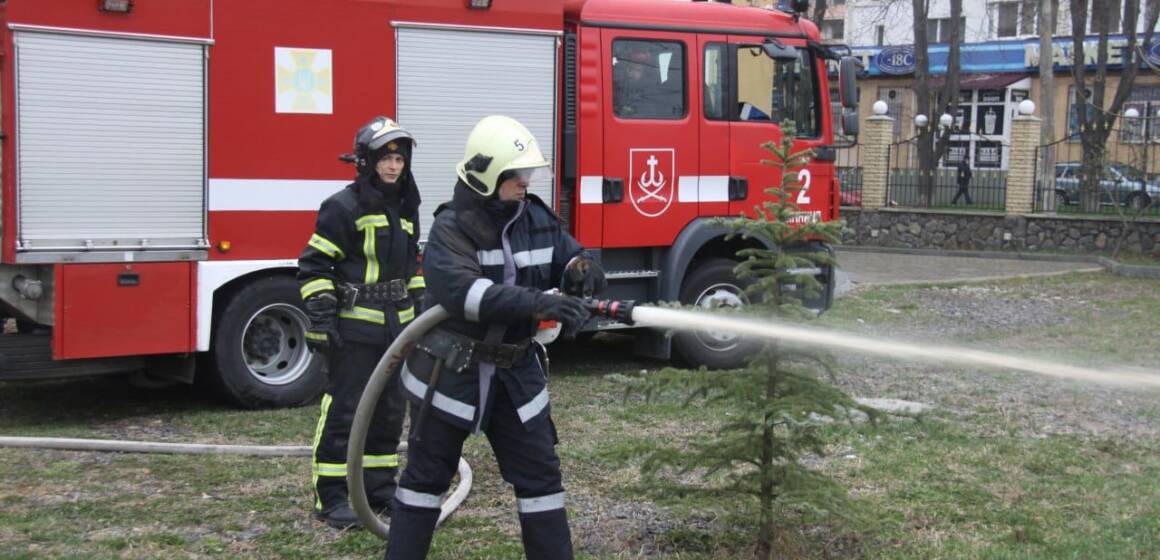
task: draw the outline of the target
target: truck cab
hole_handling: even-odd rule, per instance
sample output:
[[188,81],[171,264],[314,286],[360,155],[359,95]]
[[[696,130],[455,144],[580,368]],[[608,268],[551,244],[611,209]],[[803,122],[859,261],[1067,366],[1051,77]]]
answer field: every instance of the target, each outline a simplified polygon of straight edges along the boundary
[[[798,174],[803,187],[796,199],[802,220],[836,220],[839,206],[832,156],[833,133],[825,61],[835,56],[819,43],[815,25],[784,12],[719,3],[589,0],[565,3],[565,35],[560,198],[577,239],[587,247],[596,248],[611,280],[609,297],[653,301],[674,301],[706,307],[745,304],[742,287],[732,273],[737,251],[757,241],[726,240],[726,230],[713,219],[746,213],[769,196],[763,190],[781,181],[775,169],[760,163],[769,154],[761,147],[766,141],[781,142],[783,125],[791,120],[796,127],[795,150],[814,149],[819,156]],[[730,368],[743,362],[740,338],[710,333],[678,333],[675,346],[666,334],[642,332],[642,352],[666,358],[672,346],[688,364]],[[811,306],[828,308],[833,281],[832,270],[817,271],[828,293]]]

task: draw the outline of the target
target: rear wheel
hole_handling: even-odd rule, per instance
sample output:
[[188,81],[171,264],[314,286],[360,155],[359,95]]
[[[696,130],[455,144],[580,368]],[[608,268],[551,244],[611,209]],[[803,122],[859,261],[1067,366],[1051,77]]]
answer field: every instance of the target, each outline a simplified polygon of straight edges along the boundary
[[[688,275],[681,290],[680,300],[683,304],[696,306],[704,310],[723,308],[737,308],[750,304],[744,292],[745,284],[738,280],[733,272],[736,262],[728,259],[717,258],[705,261]],[[694,367],[705,366],[711,369],[726,369],[740,367],[761,345],[728,332],[706,331],[681,331],[674,336],[673,345],[676,352],[685,363]]]
[[1138,211],[1143,210],[1149,207],[1151,203],[1151,201],[1148,195],[1143,193],[1135,193],[1128,198],[1127,205],[1130,209]]
[[322,391],[325,383],[324,358],[311,353],[304,341],[308,321],[302,306],[297,283],[290,276],[274,276],[255,281],[238,291],[226,302],[215,329],[211,352],[217,388],[222,395],[234,403],[247,408],[281,407],[301,405],[315,399]]
[[1056,192],[1055,196],[1056,208],[1058,209],[1066,207],[1068,203],[1068,198],[1064,193],[1060,192]]

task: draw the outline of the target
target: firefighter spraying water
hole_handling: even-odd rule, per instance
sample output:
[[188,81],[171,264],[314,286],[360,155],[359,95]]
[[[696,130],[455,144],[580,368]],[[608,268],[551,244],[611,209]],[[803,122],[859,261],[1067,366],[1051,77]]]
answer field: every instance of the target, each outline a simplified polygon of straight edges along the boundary
[[[1160,371],[1104,370],[950,346],[927,345],[908,341],[886,340],[845,332],[806,327],[801,325],[725,315],[721,313],[666,308],[639,304],[630,300],[587,299],[584,304],[593,317],[616,320],[639,327],[661,330],[687,331],[708,330],[723,331],[760,339],[782,341],[823,349],[845,350],[907,360],[922,360],[941,363],[992,367],[1042,375],[1079,382],[1109,384],[1138,389],[1160,388]],[[360,450],[365,441],[374,404],[394,371],[413,343],[449,316],[444,309],[437,306],[426,311],[397,338],[380,361],[360,401],[352,429],[349,450]],[[368,502],[362,484],[362,454],[353,451],[349,453],[351,501],[367,529],[385,539],[389,527],[375,515]],[[450,515],[451,510],[445,510],[440,523]]]

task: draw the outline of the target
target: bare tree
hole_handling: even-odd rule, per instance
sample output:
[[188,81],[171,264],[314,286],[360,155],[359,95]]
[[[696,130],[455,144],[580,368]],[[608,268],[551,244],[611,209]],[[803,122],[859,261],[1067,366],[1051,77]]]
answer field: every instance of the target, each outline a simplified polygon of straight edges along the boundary
[[[1106,160],[1107,142],[1118,115],[1129,96],[1141,63],[1137,29],[1141,4],[1141,0],[1126,0],[1121,23],[1122,32],[1127,36],[1127,46],[1123,49],[1120,79],[1110,103],[1106,103],[1106,82],[1108,58],[1108,36],[1114,16],[1110,11],[1118,6],[1118,0],[1092,0],[1092,31],[1098,35],[1095,76],[1091,82],[1085,79],[1085,55],[1083,46],[1088,15],[1087,0],[1069,0],[1073,35],[1073,54],[1072,75],[1075,87],[1074,101],[1084,163],[1081,173],[1080,202],[1082,211],[1094,211],[1098,209],[1100,197],[1100,180]],[[1157,0],[1148,0],[1145,20],[1146,28],[1143,45],[1150,45],[1160,11]]]
[[[1054,52],[1053,39],[1057,24],[1059,0],[1040,0],[1038,28],[1039,39],[1040,111],[1042,117],[1041,144],[1046,145],[1055,141],[1054,100],[1055,95],[1054,78]],[[1054,154],[1051,149],[1042,149],[1040,177],[1045,181],[1054,176]],[[1051,188],[1043,188],[1043,207],[1050,210],[1055,201]]]
[[827,0],[815,0],[812,15],[812,21],[821,29],[824,19],[827,9]]
[[[927,29],[930,0],[912,0],[914,40],[916,112],[928,116],[932,124],[939,120],[934,111],[956,114],[958,106],[960,51],[963,30],[961,24],[962,0],[950,0],[950,12],[951,30],[948,38],[949,50],[946,67],[946,78],[936,96],[932,96],[929,68],[930,64]],[[925,206],[930,206],[933,199],[935,180],[935,172],[938,162],[946,153],[952,131],[950,127],[943,128],[928,126],[919,130],[916,140],[921,181],[920,186],[921,195]]]

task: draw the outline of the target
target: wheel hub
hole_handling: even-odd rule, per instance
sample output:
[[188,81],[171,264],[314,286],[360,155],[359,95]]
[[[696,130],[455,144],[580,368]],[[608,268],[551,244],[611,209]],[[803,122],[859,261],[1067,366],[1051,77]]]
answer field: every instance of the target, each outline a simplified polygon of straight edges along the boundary
[[[719,284],[710,287],[703,291],[695,304],[699,307],[706,310],[713,310],[725,308],[736,309],[742,307],[747,303],[739,287],[726,284]],[[706,330],[698,332],[698,336],[710,345],[720,350],[724,350],[736,344],[740,338],[736,335],[725,331]]]
[[252,315],[246,325],[242,339],[243,356],[250,374],[262,383],[270,385],[285,385],[301,377],[309,368],[312,356],[304,342],[304,334],[306,330],[306,316],[301,310],[290,304],[281,303],[269,305]]

